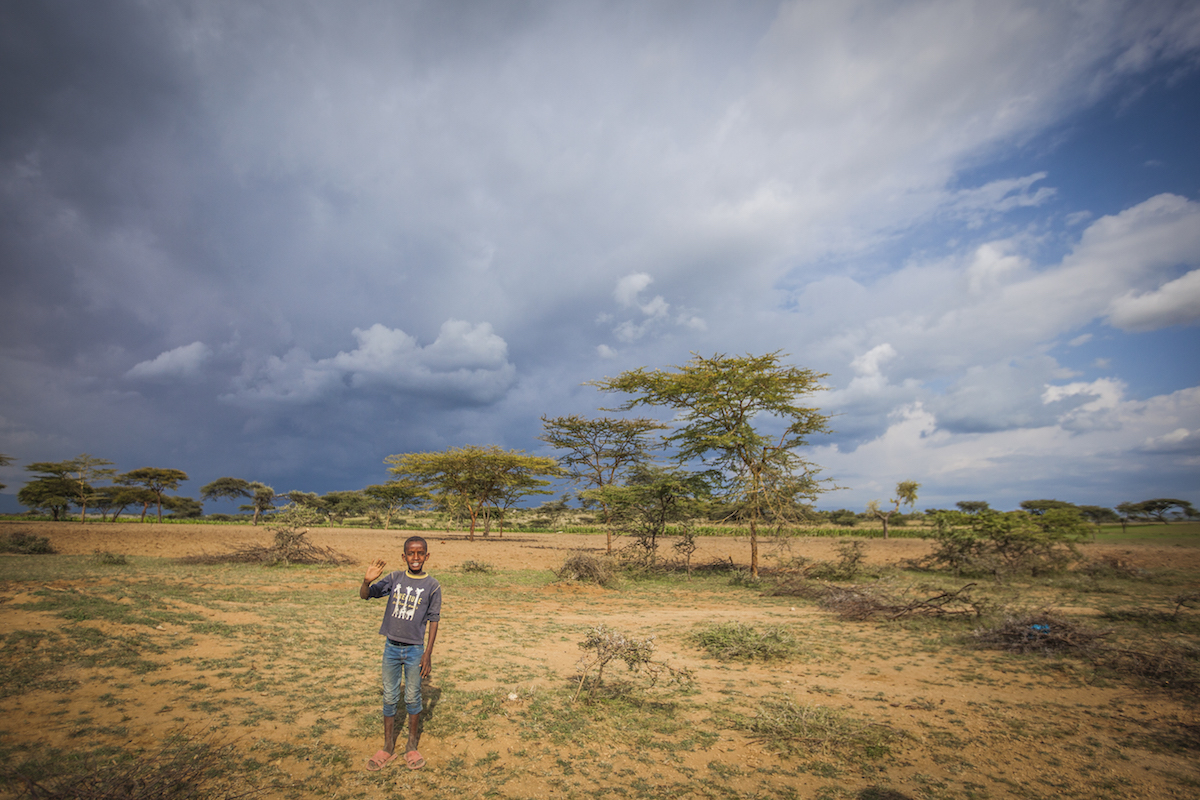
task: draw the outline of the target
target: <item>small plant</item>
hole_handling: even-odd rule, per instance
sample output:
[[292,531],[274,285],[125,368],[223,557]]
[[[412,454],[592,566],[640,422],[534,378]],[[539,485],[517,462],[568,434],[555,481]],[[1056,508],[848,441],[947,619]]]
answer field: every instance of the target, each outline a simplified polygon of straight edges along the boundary
[[681,532],[679,540],[673,546],[674,550],[684,559],[685,567],[689,580],[692,574],[692,566],[691,561],[694,554],[697,549],[697,544],[695,534],[691,529],[686,528]]
[[573,703],[579,696],[592,670],[596,673],[589,685],[587,698],[590,703],[602,680],[604,671],[608,664],[615,660],[623,661],[631,672],[643,671],[649,676],[651,688],[665,675],[672,683],[692,684],[695,676],[688,669],[671,667],[668,663],[654,660],[655,636],[640,639],[623,634],[601,624],[589,630],[579,647],[585,652],[578,663],[579,683],[572,698]]
[[840,710],[818,705],[800,705],[789,697],[764,699],[755,718],[748,721],[746,727],[754,738],[775,749],[791,753],[801,752],[826,755],[856,755],[878,758],[889,754],[891,743],[900,737],[899,733],[886,726],[853,719]]
[[113,566],[128,565],[128,558],[122,554],[117,554],[105,551],[95,550],[93,560],[100,565]]
[[8,534],[0,535],[0,552],[23,554],[53,554],[57,552],[47,537],[20,532],[15,532]]
[[770,627],[760,632],[752,626],[737,622],[717,624],[694,634],[693,640],[713,657],[725,660],[762,661],[782,660],[794,656],[799,650],[798,644],[793,636],[781,627]]
[[600,558],[584,552],[576,552],[568,556],[561,567],[555,573],[560,580],[595,584],[601,586],[607,586],[615,579],[616,573],[611,561],[606,558]]
[[834,545],[839,554],[838,562],[818,562],[806,568],[805,572],[806,576],[823,580],[853,580],[861,573],[865,556],[862,541],[840,541]]
[[495,571],[494,566],[486,562],[482,562],[473,560],[467,560],[460,564],[461,571],[465,573],[472,573],[489,574]]

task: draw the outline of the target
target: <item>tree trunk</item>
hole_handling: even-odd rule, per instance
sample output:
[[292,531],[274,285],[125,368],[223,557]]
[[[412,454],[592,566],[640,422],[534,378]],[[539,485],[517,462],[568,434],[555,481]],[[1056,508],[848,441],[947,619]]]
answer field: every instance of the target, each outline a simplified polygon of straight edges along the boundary
[[758,567],[758,553],[757,530],[757,519],[752,516],[750,524],[750,533],[751,555],[750,569],[751,577],[757,579],[759,574]]

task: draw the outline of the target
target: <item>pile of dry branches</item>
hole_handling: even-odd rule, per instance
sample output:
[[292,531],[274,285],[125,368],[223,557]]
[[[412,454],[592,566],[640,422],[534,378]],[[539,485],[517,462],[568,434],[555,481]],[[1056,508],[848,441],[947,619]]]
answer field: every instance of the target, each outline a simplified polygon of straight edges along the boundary
[[1107,645],[1102,641],[1112,631],[1088,629],[1045,610],[1020,616],[1010,616],[994,628],[975,631],[971,638],[980,646],[1020,653],[1069,654],[1081,656],[1095,665],[1121,674],[1139,677],[1161,687],[1193,692],[1200,688],[1200,649],[1176,643],[1165,643],[1146,651]]
[[781,583],[772,594],[779,596],[798,596],[817,601],[820,606],[844,619],[860,621],[878,617],[894,620],[909,617],[978,617],[985,611],[985,603],[972,598],[971,591],[976,584],[968,584],[956,590],[934,589],[932,594],[920,593],[915,586],[897,590],[885,583],[847,586],[841,586],[806,580],[801,578]]
[[1063,652],[1095,652],[1102,638],[1109,635],[1110,631],[1097,631],[1088,629],[1046,610],[1018,616],[1008,616],[994,628],[977,630],[971,636],[979,646],[1021,653],[1040,651],[1048,653]]

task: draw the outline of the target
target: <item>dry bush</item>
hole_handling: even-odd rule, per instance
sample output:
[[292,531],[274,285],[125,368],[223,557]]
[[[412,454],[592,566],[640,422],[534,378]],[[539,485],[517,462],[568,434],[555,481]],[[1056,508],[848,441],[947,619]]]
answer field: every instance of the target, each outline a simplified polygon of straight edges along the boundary
[[991,628],[977,630],[971,635],[974,642],[980,646],[1020,653],[1040,652],[1048,653],[1074,652],[1082,655],[1097,652],[1101,640],[1112,632],[1092,630],[1045,610],[1017,616],[1008,616],[998,625]]
[[665,662],[654,658],[656,648],[655,635],[642,639],[630,636],[600,624],[590,629],[579,644],[580,649],[585,651],[577,665],[579,672],[579,682],[570,702],[576,702],[591,672],[595,668],[596,673],[588,688],[587,701],[591,702],[597,689],[601,684],[606,666],[613,661],[623,661],[631,672],[642,672],[648,676],[650,689],[656,686],[660,680],[665,678],[668,683],[690,686],[695,682],[694,673],[686,668],[676,668]]
[[1125,560],[1115,555],[1110,554],[1083,563],[1076,567],[1076,571],[1094,578],[1107,578],[1130,579],[1145,577],[1145,571]]
[[773,593],[777,596],[797,596],[816,601],[820,606],[844,619],[859,621],[880,617],[891,620],[912,617],[979,617],[986,611],[986,603],[970,596],[975,584],[968,584],[956,590],[935,589],[933,594],[921,594],[915,586],[896,590],[887,584],[839,586],[800,579],[794,579],[776,587]]
[[1200,687],[1200,650],[1193,646],[1168,643],[1149,651],[1144,651],[1120,648],[1105,648],[1096,662],[1116,672],[1142,678],[1161,687],[1193,692]]
[[616,576],[616,571],[613,566],[611,559],[599,557],[583,552],[575,552],[568,556],[560,568],[555,573],[560,580],[595,584],[601,586],[606,586],[613,582]]
[[1184,608],[1194,608],[1196,603],[1200,602],[1200,591],[1185,591],[1171,597],[1170,600],[1175,606],[1172,616],[1173,619],[1178,617],[1180,611]]

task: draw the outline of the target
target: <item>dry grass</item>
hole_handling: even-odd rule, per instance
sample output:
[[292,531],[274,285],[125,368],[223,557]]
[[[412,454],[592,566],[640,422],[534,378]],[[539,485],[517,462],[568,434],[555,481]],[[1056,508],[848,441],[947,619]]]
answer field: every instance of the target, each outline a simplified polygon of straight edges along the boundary
[[68,771],[61,771],[61,763],[54,772],[48,772],[39,765],[31,764],[3,775],[9,784],[21,787],[19,796],[49,800],[230,800],[252,796],[260,792],[239,781],[236,788],[220,777],[228,772],[229,761],[237,756],[234,746],[213,741],[209,736],[194,737],[181,733],[170,739],[162,752],[155,756],[110,761],[85,758],[76,761]]

